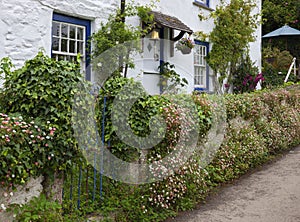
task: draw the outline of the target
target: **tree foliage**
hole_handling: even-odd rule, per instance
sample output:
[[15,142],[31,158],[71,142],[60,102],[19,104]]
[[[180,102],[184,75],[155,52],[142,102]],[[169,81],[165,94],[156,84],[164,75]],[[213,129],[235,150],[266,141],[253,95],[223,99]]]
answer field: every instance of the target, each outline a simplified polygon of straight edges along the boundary
[[299,29],[300,29],[300,1],[290,0],[284,0],[286,1],[278,0],[264,0],[262,1],[263,5],[262,6],[264,24],[263,22],[263,34],[266,34],[286,24],[294,28]]
[[[146,6],[129,4],[127,2],[125,8],[119,9],[113,14],[111,14],[106,23],[101,23],[98,31],[92,35],[91,41],[93,45],[92,57],[95,69],[101,72],[102,78],[105,79],[113,73],[121,73],[124,71],[124,75],[126,76],[127,69],[134,66],[130,58],[133,52],[140,50],[140,44],[139,40],[151,30],[153,25],[153,15],[149,13],[154,6],[153,4],[147,5]],[[131,18],[133,17],[139,17],[143,23],[143,26],[135,26],[125,21],[125,18]]]
[[214,19],[215,27],[209,35],[209,39],[212,44],[212,49],[208,55],[207,60],[208,63],[215,73],[221,75],[218,79],[220,84],[227,77],[229,82],[230,82],[239,62],[243,56],[243,55],[248,53],[248,43],[255,41],[254,32],[258,24],[258,14],[252,14],[255,7],[253,0],[232,0],[228,5],[223,0],[221,5],[217,7],[215,11],[211,13],[210,18]]
[[[300,30],[300,1],[288,0],[283,1],[279,0],[263,0],[263,21],[262,31],[263,35],[264,35],[281,27],[284,25],[288,25],[293,28]],[[263,38],[263,48],[268,47],[277,48],[281,51],[287,50],[295,57],[300,57],[300,36],[283,36],[285,37],[267,38]]]

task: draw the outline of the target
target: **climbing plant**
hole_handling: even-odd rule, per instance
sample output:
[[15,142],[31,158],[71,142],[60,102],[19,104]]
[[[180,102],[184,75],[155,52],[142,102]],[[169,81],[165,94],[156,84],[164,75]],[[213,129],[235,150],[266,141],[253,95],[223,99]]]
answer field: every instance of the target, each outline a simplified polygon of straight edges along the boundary
[[[91,40],[93,46],[92,57],[95,69],[101,72],[102,78],[105,79],[113,73],[118,74],[123,73],[126,78],[127,69],[135,66],[129,56],[134,52],[140,50],[140,39],[148,33],[154,26],[153,16],[150,12],[154,6],[154,2],[144,6],[140,5],[135,5],[127,3],[125,7],[117,10],[114,14],[110,15],[106,23],[101,23],[98,31],[92,35]],[[137,17],[141,18],[142,26],[135,26],[130,24],[125,21],[125,18]]]
[[213,18],[215,26],[212,31],[208,36],[209,40],[212,44],[212,48],[207,57],[207,61],[209,65],[214,71],[215,75],[219,75],[216,82],[216,88],[220,93],[221,84],[226,77],[229,84],[232,80],[233,73],[236,73],[236,69],[244,55],[247,54],[249,42],[255,41],[254,32],[258,25],[258,14],[253,13],[256,6],[253,0],[231,0],[229,4],[227,4],[222,0],[221,5],[217,7],[215,11],[211,13],[209,17],[206,17],[199,15],[200,20]]

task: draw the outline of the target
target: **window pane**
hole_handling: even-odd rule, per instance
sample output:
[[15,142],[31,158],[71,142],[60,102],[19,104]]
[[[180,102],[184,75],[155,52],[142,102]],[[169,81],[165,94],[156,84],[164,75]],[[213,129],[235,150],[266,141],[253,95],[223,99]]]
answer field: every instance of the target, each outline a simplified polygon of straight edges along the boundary
[[67,61],[72,61],[72,62],[76,61],[76,56],[68,56],[66,57]]
[[62,31],[61,36],[64,37],[68,37],[68,25],[64,24],[62,24],[61,33]]
[[75,53],[76,52],[75,49],[75,44],[76,42],[72,40],[70,40],[69,43],[69,52],[71,53]]
[[77,28],[77,39],[79,40],[83,40],[83,31],[84,33],[83,28]]
[[52,40],[52,50],[57,51],[59,51],[59,38],[57,38],[53,37]]
[[53,22],[52,25],[52,35],[56,36],[60,36],[60,24],[56,22]]
[[200,45],[195,45],[194,56],[194,83],[196,86],[205,87],[206,87],[206,60],[205,62],[206,50],[207,50],[206,46]]
[[58,58],[58,60],[65,60],[65,56],[61,55],[59,55]]
[[76,29],[76,27],[74,26],[70,26],[69,34],[69,38],[75,39]]
[[[85,54],[86,38],[86,29],[85,25],[78,24],[74,24],[58,21],[52,21],[52,57],[57,60],[64,60],[76,62],[77,56],[76,54],[79,53],[81,54],[81,66],[83,72],[85,69],[85,62],[84,58]],[[87,24],[87,28],[90,29],[90,25],[85,20],[83,24]]]
[[77,53],[79,53],[83,55],[83,50],[84,46],[83,48],[83,42],[78,41],[77,44]]
[[68,40],[64,39],[61,39],[61,51],[65,52],[69,51],[67,50],[68,48]]

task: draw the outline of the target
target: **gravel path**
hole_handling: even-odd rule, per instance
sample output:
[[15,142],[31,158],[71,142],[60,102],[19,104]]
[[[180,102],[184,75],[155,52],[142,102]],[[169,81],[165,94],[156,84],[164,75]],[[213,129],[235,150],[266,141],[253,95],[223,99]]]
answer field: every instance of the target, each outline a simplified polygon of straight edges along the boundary
[[169,222],[254,222],[300,222],[300,146],[285,155],[280,159],[264,166],[260,169],[250,174],[245,175],[235,182],[222,187],[219,191],[209,197],[206,204],[200,206],[196,209],[192,211],[182,213],[174,219],[166,220]]

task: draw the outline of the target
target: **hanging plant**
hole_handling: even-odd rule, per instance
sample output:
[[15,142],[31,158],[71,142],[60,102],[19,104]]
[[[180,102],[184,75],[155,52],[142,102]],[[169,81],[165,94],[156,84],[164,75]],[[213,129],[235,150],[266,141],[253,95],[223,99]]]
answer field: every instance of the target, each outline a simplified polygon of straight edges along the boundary
[[189,54],[194,46],[194,42],[189,38],[183,38],[179,40],[175,47],[178,50],[182,52],[182,54]]

